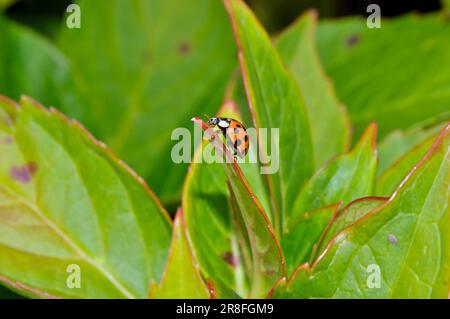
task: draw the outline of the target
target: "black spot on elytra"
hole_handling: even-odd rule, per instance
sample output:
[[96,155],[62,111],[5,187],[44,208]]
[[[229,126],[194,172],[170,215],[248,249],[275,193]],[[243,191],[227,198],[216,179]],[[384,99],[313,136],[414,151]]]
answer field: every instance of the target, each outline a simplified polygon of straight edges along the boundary
[[348,36],[346,40],[346,43],[347,47],[352,47],[357,44],[360,40],[360,36],[357,34],[353,34],[349,36]]
[[29,163],[19,166],[12,166],[9,172],[9,173],[11,177],[12,178],[18,182],[23,183],[29,183],[37,171],[38,170],[38,166],[37,164],[33,162],[29,162]]
[[242,143],[241,139],[237,139],[235,142],[235,148],[239,147]]
[[248,140],[248,135],[245,135],[244,137],[244,141],[247,142]]
[[190,44],[186,42],[183,42],[179,44],[178,48],[178,52],[183,55],[184,55],[188,54],[191,50],[191,48]]
[[236,267],[238,263],[237,260],[237,259],[232,252],[227,252],[223,254],[222,257],[226,263],[227,263],[233,267]]

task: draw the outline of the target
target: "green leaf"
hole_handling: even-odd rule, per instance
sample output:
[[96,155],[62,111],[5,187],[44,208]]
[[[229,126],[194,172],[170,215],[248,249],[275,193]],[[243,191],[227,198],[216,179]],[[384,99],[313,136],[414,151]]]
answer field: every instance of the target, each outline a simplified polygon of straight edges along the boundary
[[[198,258],[202,271],[216,283],[220,280],[225,286],[243,296],[248,294],[248,277],[245,272],[243,261],[241,235],[237,228],[237,221],[232,208],[230,194],[227,184],[226,175],[220,163],[211,163],[201,162],[203,151],[209,142],[205,141],[202,146],[197,149],[185,182],[183,193],[183,208],[189,233],[195,253]],[[270,207],[268,194],[258,165],[251,163],[238,163],[247,178],[251,188],[261,203],[265,212],[270,216]],[[240,115],[234,103],[228,100],[220,109],[218,116],[230,117],[241,121]],[[249,155],[257,153],[254,145],[250,144]]]
[[78,106],[93,120],[88,128],[92,130],[109,145],[128,163],[150,182],[151,186],[164,201],[177,202],[180,197],[182,183],[179,177],[185,175],[188,165],[173,163],[170,151],[173,145],[171,134],[174,128],[187,126],[191,117],[199,113],[215,113],[223,97],[226,82],[235,66],[233,57],[236,50],[228,20],[222,4],[216,0],[194,0],[182,6],[175,0],[134,1],[105,0],[101,1],[79,1],[82,14],[82,27],[78,29],[64,28],[60,38],[60,46],[72,63],[77,88],[89,102]]
[[[231,197],[235,198],[236,207],[244,224],[251,250],[251,267],[249,296],[253,298],[259,298],[264,297],[278,280],[285,275],[284,258],[279,244],[272,226],[258,199],[253,192],[239,165],[235,162],[234,157],[219,138],[214,138],[211,142],[217,151],[216,155],[227,160],[222,165],[224,170],[230,187]],[[194,122],[202,127],[205,132],[208,139],[211,138],[208,125],[197,118],[193,118]]]
[[286,261],[287,274],[290,275],[299,265],[309,261],[312,255],[313,250],[325,228],[338,208],[340,204],[336,204],[315,210],[310,213],[303,214],[294,224],[287,233],[282,236],[281,243]]
[[450,100],[450,74],[448,70],[450,66],[449,51],[450,53],[450,25],[443,14],[433,14],[425,15],[409,14],[395,19],[381,19],[381,29],[371,29],[367,27],[365,18],[354,17],[322,22],[318,29],[318,45],[321,58],[327,73],[335,83],[337,95],[347,106],[356,132],[356,138],[370,122],[374,121],[378,124],[380,138],[384,138],[392,129],[405,129],[416,123],[440,116],[444,121],[450,118],[449,104]]
[[211,295],[211,299],[242,299],[242,297],[219,280],[217,281],[208,281],[208,286],[210,290]]
[[432,146],[436,136],[433,136],[417,146],[407,153],[401,158],[396,162],[380,176],[377,182],[376,189],[376,194],[380,196],[391,196],[409,172],[414,166],[427,152]]
[[430,123],[423,123],[420,125],[409,128],[406,130],[394,130],[385,137],[378,145],[379,155],[379,168],[378,175],[382,174],[408,153],[428,139],[433,137],[435,138],[440,130],[444,127],[444,124],[432,125],[430,127]]
[[[146,298],[150,281],[159,281],[163,270],[170,241],[170,220],[163,208],[144,182],[102,144],[89,135],[77,122],[69,120],[55,110],[47,110],[29,98],[22,98],[20,107],[2,97],[0,104],[0,205],[0,281],[7,285],[19,289],[26,295],[37,297],[112,298]],[[68,283],[80,273],[80,288],[71,289]]]
[[277,47],[283,59],[293,74],[302,91],[309,117],[309,123],[315,123],[311,127],[314,155],[316,166],[320,167],[334,156],[347,150],[350,143],[350,124],[348,115],[345,108],[336,97],[333,85],[323,70],[316,47],[315,36],[317,24],[317,13],[313,11],[308,11],[278,37]]
[[165,271],[160,285],[154,285],[150,292],[150,298],[163,299],[187,299],[206,299],[210,297],[209,291],[202,277],[196,261],[192,253],[186,231],[185,221],[181,210],[179,210],[176,215],[174,220],[172,241],[169,255]]
[[11,290],[1,285],[0,286],[0,299],[22,299],[23,297],[17,294]]
[[350,203],[345,207],[337,211],[337,212],[328,225],[325,230],[318,245],[313,257],[317,257],[321,255],[330,241],[341,231],[345,228],[356,222],[358,220],[377,207],[386,202],[389,198],[379,197],[364,197],[359,199],[355,200]]
[[0,52],[0,92],[15,99],[19,99],[21,95],[29,95],[47,105],[58,105],[65,112],[82,121],[84,125],[93,126],[79,105],[88,105],[76,91],[70,63],[63,54],[46,39],[32,31],[11,21],[0,13],[0,41],[2,45]]
[[[428,153],[414,168],[393,196],[385,203],[371,211],[358,221],[335,236],[327,250],[311,268],[303,266],[290,281],[286,289],[281,285],[274,295],[287,297],[350,298],[447,298],[449,290],[448,281],[450,274],[450,251],[449,246],[450,222],[450,124],[441,133]],[[377,267],[380,281],[379,288],[373,285]]]
[[5,10],[17,1],[15,0],[0,0],[0,10]]
[[[248,100],[253,115],[256,128],[269,128],[268,137],[269,144],[273,137],[276,144],[270,147],[261,141],[261,134],[259,142],[263,149],[272,154],[272,166],[278,158],[279,170],[274,174],[269,175],[271,185],[272,197],[275,202],[275,227],[278,231],[281,227],[281,217],[290,213],[299,189],[310,176],[313,170],[313,157],[308,119],[301,94],[294,78],[285,67],[277,51],[273,46],[269,37],[248,7],[240,0],[225,0],[225,4],[230,15],[239,49],[239,58]],[[279,144],[276,140],[277,135],[270,132],[270,128],[279,129]]]
[[450,10],[450,0],[441,0],[441,3],[444,8],[448,10],[449,8]]
[[292,215],[288,222],[288,226],[293,221],[304,213],[342,201],[344,205],[355,199],[362,197],[371,195],[373,191],[376,176],[377,162],[377,152],[375,147],[376,131],[376,127],[373,123],[366,131],[359,142],[351,152],[340,156],[335,159],[316,173],[305,185],[302,189],[296,201]]

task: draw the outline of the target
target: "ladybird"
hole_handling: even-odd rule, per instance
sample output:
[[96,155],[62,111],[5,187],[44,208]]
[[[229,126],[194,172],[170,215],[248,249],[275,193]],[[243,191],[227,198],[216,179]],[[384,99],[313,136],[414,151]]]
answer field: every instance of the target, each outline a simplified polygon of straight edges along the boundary
[[244,158],[248,151],[249,147],[249,137],[245,127],[242,123],[236,120],[231,118],[217,117],[213,117],[208,120],[208,126],[213,128],[214,127],[218,127],[226,139],[227,144],[229,148],[233,150],[234,156],[239,156],[240,158]]

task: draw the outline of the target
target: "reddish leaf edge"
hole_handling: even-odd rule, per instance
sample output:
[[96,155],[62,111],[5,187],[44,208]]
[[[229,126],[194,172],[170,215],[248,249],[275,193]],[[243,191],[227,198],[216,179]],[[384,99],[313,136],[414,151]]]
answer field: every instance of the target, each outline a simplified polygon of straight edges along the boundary
[[[297,268],[289,278],[285,277],[281,278],[272,288],[267,295],[266,298],[271,298],[273,294],[277,289],[279,287],[284,284],[288,287],[292,284],[300,272],[305,271],[311,274],[318,264],[326,255],[339,236],[344,233],[350,230],[355,226],[362,223],[380,211],[394,200],[405,184],[417,170],[429,160],[439,146],[439,145],[446,135],[450,133],[450,121],[439,133],[430,149],[428,151],[415,165],[399,185],[391,197],[388,197],[387,201],[374,209],[353,223],[343,229],[334,236],[327,245],[322,254],[310,265],[310,263],[303,263]],[[361,198],[349,203],[346,207],[357,201],[365,199]],[[450,297],[450,290],[449,292],[449,299]]]
[[103,142],[94,137],[91,132],[86,129],[77,119],[70,118],[56,108],[52,106],[48,108],[43,105],[29,96],[23,95],[20,98],[20,104],[6,96],[0,94],[0,100],[14,112],[22,110],[21,103],[26,103],[37,108],[50,116],[54,116],[56,117],[67,125],[73,127],[83,136],[87,137],[88,141],[97,147],[110,159],[114,162],[118,164],[118,166],[128,174],[143,187],[148,194],[153,199],[165,218],[166,218],[170,225],[172,225],[172,219],[160,200],[149,186],[146,181],[129,166],[110,148]]
[[[189,253],[194,267],[199,274],[205,286],[205,288],[208,292],[210,296],[210,299],[217,299],[216,291],[214,283],[210,280],[205,280],[198,263],[198,261],[192,248],[193,247],[187,230],[186,223],[183,210],[179,207],[176,212],[173,222],[171,244],[175,241],[176,235],[175,230],[175,226],[180,223],[183,233],[186,238],[189,249]],[[170,262],[172,258],[174,252],[171,246],[170,248],[168,258],[167,256],[166,265],[160,280],[159,284],[151,283],[149,288],[148,299],[153,299],[152,295],[153,291],[152,288],[156,285],[161,285],[167,277],[167,266]]]
[[[343,202],[341,201],[337,204],[333,205],[337,205],[336,209],[333,215],[324,229],[318,241],[315,245],[312,253],[311,254],[311,261],[310,259],[311,264],[317,259],[318,249],[321,245],[328,232],[331,227],[342,214],[352,206],[360,202],[365,201],[385,201],[389,200],[389,197],[373,196],[368,196],[366,197],[359,198],[350,202],[346,205],[342,207]],[[380,203],[381,205],[385,203]],[[333,206],[332,204],[328,206]]]
[[[223,0],[224,6],[229,16],[235,41],[238,51],[238,55],[239,69],[237,73],[240,73],[242,78],[247,103],[253,122],[254,127],[257,133],[259,127],[255,107],[252,101],[251,92],[252,90],[249,81],[249,76],[245,64],[245,60],[243,48],[240,38],[236,19],[231,6],[231,1],[240,1],[244,6],[248,8],[250,12],[253,16],[257,24],[261,29],[266,30],[246,3],[240,0]],[[265,178],[267,184],[270,196],[270,201],[274,219],[277,220],[279,225],[276,224],[278,230],[281,236],[282,232],[281,212],[276,204],[276,200],[275,191],[272,179],[268,174]],[[282,64],[281,58],[278,54],[278,58]],[[265,146],[261,144],[260,147],[262,148]],[[264,152],[260,153],[263,157]]]
[[[263,209],[256,196],[253,192],[247,180],[231,152],[228,149],[225,145],[219,138],[214,138],[211,142],[218,151],[224,152],[229,162],[224,164],[232,164],[235,174],[240,178],[244,185],[248,193],[256,207],[258,211],[263,218],[267,225],[267,228],[270,234],[276,245],[282,267],[283,273],[286,277],[286,268],[284,256],[282,251],[281,246],[277,238],[276,234],[270,221]],[[203,121],[197,117],[191,119],[194,123],[198,125],[206,132],[210,127]]]
[[[374,157],[378,160],[377,138],[378,128],[377,124],[375,122],[371,122],[367,127],[356,144],[353,148],[341,154],[335,156],[330,159],[323,164],[305,183],[299,191],[297,196],[299,196],[301,192],[309,186],[312,180],[316,178],[326,169],[334,162],[346,156],[351,155],[353,151],[362,145],[367,140],[370,138],[371,143],[371,147]],[[290,229],[295,225],[298,220],[301,220],[301,216],[296,216],[293,220],[289,222],[289,228],[286,227],[285,231],[282,235],[286,234],[286,231]],[[330,204],[323,207],[312,210],[312,211],[323,208],[328,208],[339,203]],[[337,209],[337,210],[341,210],[342,203]],[[295,203],[294,206],[295,209]]]
[[2,275],[0,275],[0,282],[6,286],[8,288],[9,288],[20,295],[24,295],[23,294],[24,291],[28,293],[33,296],[36,296],[43,299],[65,299],[61,296],[57,296],[56,294],[51,294],[44,291],[38,288],[33,287],[22,283],[18,281],[14,280]]
[[436,139],[440,133],[439,132],[422,141],[411,148],[393,163],[387,167],[383,173],[377,177],[377,182],[378,182],[384,179],[386,175],[387,175],[393,171],[395,171],[408,156],[422,147],[426,144]]

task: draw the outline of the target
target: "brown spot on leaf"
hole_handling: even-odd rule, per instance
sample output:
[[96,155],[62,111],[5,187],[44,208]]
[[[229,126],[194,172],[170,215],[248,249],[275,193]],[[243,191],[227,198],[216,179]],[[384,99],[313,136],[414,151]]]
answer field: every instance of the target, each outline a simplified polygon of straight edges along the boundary
[[191,50],[191,48],[190,44],[186,42],[182,42],[182,44],[181,42],[178,48],[179,53],[183,55],[184,55],[188,54]]
[[1,116],[1,120],[5,123],[7,127],[12,127],[14,124],[14,119],[12,117],[5,115],[2,118]]
[[236,267],[238,262],[236,257],[235,256],[232,252],[225,252],[222,257],[226,263],[227,263],[233,267]]
[[4,144],[9,144],[13,143],[14,140],[12,136],[8,135],[7,135],[3,137],[0,142]]
[[353,34],[346,38],[346,44],[348,47],[352,47],[357,44],[360,40],[360,36],[357,34]]
[[37,163],[31,162],[27,163],[27,164],[19,166],[12,166],[9,173],[10,173],[11,178],[21,183],[29,183],[37,171],[38,169]]
[[392,234],[390,234],[389,236],[388,234],[388,239],[391,244],[396,245],[398,241],[398,240],[396,236]]
[[152,55],[150,51],[148,50],[144,50],[142,53],[142,60],[143,64],[149,65],[152,61]]

